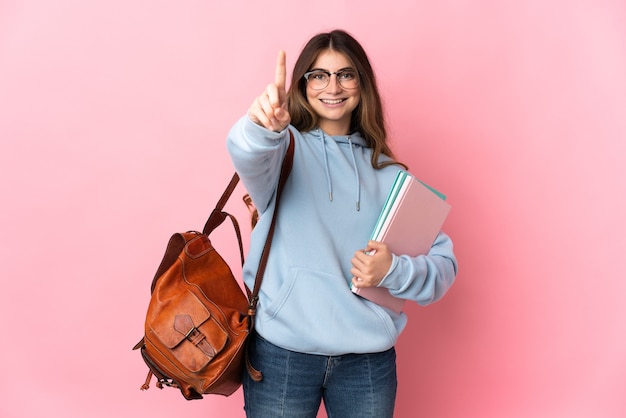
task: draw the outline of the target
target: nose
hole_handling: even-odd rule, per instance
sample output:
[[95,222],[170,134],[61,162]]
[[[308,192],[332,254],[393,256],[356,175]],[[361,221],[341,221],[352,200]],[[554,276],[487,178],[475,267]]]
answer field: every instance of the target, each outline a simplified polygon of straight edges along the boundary
[[337,74],[331,74],[328,85],[326,88],[326,90],[332,93],[336,92],[340,92],[342,89],[341,85],[339,83]]

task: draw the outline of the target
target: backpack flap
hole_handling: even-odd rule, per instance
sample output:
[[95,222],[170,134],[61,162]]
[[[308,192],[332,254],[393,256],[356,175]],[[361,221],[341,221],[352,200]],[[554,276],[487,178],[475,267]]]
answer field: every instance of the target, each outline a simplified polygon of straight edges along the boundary
[[198,297],[189,290],[180,294],[174,303],[167,304],[155,318],[149,331],[166,347],[170,350],[176,359],[187,369],[193,372],[200,371],[210,363],[213,358],[223,350],[228,340],[228,335],[212,318],[211,313],[198,298]]

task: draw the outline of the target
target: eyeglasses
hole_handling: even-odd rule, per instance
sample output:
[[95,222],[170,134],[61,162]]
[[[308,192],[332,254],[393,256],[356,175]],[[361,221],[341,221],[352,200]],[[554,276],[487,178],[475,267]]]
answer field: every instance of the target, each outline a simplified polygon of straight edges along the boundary
[[359,86],[359,81],[357,71],[350,69],[345,69],[335,72],[326,71],[326,70],[317,69],[305,73],[304,77],[310,87],[314,90],[321,90],[326,88],[330,82],[331,75],[335,74],[338,82],[341,87],[347,89],[353,89]]

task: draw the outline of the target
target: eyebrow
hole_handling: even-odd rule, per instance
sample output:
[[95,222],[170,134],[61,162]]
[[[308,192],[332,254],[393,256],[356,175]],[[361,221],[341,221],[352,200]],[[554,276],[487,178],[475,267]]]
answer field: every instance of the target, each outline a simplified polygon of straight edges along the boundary
[[[353,67],[344,67],[334,72],[339,72],[347,70],[356,71]],[[324,68],[314,68],[308,71],[322,71],[333,72],[329,70]]]

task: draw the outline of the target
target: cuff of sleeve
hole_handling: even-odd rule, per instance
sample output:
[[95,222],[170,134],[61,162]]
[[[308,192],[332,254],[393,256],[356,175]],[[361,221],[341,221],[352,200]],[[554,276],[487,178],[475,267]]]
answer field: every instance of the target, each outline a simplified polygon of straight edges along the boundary
[[268,129],[253,122],[247,114],[244,121],[243,129],[245,136],[258,145],[264,147],[274,147],[284,138],[287,128],[280,132],[275,132]]
[[390,267],[388,271],[381,281],[378,283],[377,287],[382,287],[391,289],[395,288],[395,287],[393,283],[393,273],[396,268],[398,264],[399,258],[394,254],[392,254],[392,262]]

